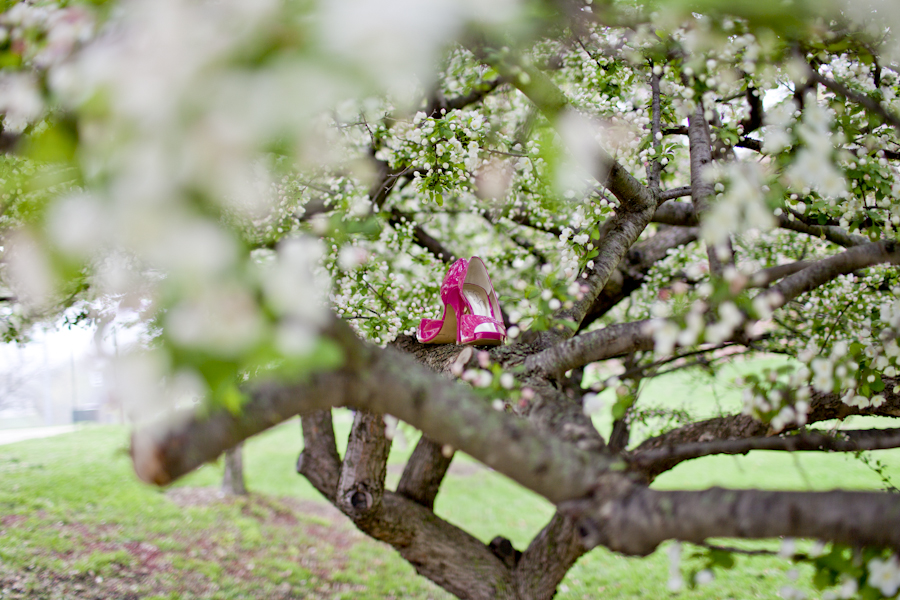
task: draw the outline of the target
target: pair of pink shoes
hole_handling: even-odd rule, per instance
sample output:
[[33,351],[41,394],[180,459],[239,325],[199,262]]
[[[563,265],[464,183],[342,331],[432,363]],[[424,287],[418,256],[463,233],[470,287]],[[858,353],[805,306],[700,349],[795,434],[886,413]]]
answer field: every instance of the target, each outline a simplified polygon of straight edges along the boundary
[[417,332],[418,342],[429,344],[445,344],[449,343],[490,346],[502,344],[506,337],[506,332],[495,292],[483,261],[478,257],[473,257],[469,260],[460,259],[453,263],[444,279],[440,291],[441,299],[444,305],[444,311],[441,320],[422,319]]

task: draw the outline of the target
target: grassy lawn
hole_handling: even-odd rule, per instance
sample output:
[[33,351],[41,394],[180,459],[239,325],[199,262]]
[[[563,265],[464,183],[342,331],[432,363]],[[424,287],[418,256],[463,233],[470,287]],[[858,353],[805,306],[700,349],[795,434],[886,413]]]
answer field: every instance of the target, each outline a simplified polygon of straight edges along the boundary
[[[221,479],[221,464],[206,465],[168,490],[158,490],[135,481],[126,452],[128,432],[122,427],[94,426],[61,436],[0,446],[0,598],[449,598],[447,594],[420,577],[388,547],[365,538],[330,508],[293,468],[301,446],[298,421],[293,420],[247,442],[245,449],[246,479],[253,494],[249,499],[223,500],[214,492]],[[818,598],[802,568],[797,583],[789,580],[790,563],[765,557],[738,557],[738,566],[704,586],[674,594],[667,592],[668,562],[664,547],[645,559],[627,558],[599,549],[580,559],[561,587],[559,598],[774,598],[787,582]],[[746,456],[705,458],[685,463],[658,479],[658,488],[704,488],[712,485],[785,489],[882,488],[880,478],[857,459],[837,455],[754,452]],[[553,508],[545,501],[465,457],[457,458],[437,500],[436,513],[486,541],[500,533],[522,548],[551,516]],[[645,403],[687,410],[696,415],[713,414],[717,405],[733,411],[740,397],[723,376],[716,381],[679,374],[652,383],[642,392]],[[900,451],[881,451],[872,455],[886,464],[887,473],[900,481]],[[395,483],[412,443],[392,453],[389,483]],[[335,420],[339,439],[346,439],[351,416],[337,411]],[[685,572],[700,566],[686,546],[682,565]],[[777,540],[753,545],[778,548]],[[869,426],[861,420],[851,426]]]

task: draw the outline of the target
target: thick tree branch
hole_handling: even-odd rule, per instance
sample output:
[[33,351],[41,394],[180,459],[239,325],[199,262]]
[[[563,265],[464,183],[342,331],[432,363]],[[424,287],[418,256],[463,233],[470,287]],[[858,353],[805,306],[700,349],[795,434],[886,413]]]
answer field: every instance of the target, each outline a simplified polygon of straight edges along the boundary
[[575,520],[568,516],[557,512],[550,521],[532,541],[519,560],[515,573],[520,598],[553,598],[559,584],[580,556],[587,551],[577,530]]
[[648,555],[664,540],[673,539],[697,543],[716,537],[733,537],[747,539],[771,538],[780,536],[818,539],[851,545],[900,548],[900,498],[894,494],[871,492],[788,492],[713,488],[694,492],[653,490],[635,485],[632,490],[620,492],[617,497],[604,502],[578,502],[571,505],[572,513],[583,515],[578,524],[588,548],[600,545],[629,555]]
[[806,292],[816,288],[840,275],[847,274],[862,268],[884,263],[900,264],[900,244],[894,241],[883,241],[870,243],[852,247],[838,254],[815,262],[806,268],[783,279],[765,292],[776,300],[779,294],[782,300],[771,303],[773,307],[780,306]]
[[341,473],[337,489],[336,506],[359,525],[377,513],[383,497],[387,460],[391,444],[385,434],[385,425],[382,415],[359,410],[355,414],[346,452],[343,459]]
[[337,451],[332,419],[331,410],[320,410],[301,416],[301,423],[304,441],[304,448],[299,457],[296,468],[297,472],[305,476],[318,491],[334,504],[336,495],[341,472],[341,460]]
[[140,428],[133,433],[131,451],[137,473],[144,481],[164,485],[217,456],[223,451],[244,439],[295,415],[337,406],[347,406],[382,414],[390,414],[413,425],[439,443],[463,450],[477,459],[554,502],[585,495],[600,472],[620,463],[595,452],[585,452],[508,413],[497,411],[468,387],[433,374],[409,356],[390,348],[380,349],[360,341],[344,323],[334,320],[324,333],[344,351],[345,364],[338,370],[312,375],[305,381],[288,385],[281,382],[258,382],[248,390],[249,399],[238,415],[223,409],[211,409],[205,416],[190,412]]
[[432,511],[411,500],[386,490],[378,508],[370,513],[365,520],[356,523],[359,528],[367,534],[394,547],[418,572],[458,597],[487,600],[495,598],[515,600],[513,573],[490,550],[487,546],[466,532],[436,516]]
[[[646,440],[632,452],[632,456],[649,456],[653,453],[659,453],[651,464],[641,465],[642,472],[651,480],[661,473],[672,468],[684,460],[695,457],[689,455],[691,451],[685,451],[685,456],[680,456],[677,451],[665,458],[660,455],[681,447],[698,448],[700,444],[715,444],[723,442],[737,442],[766,436],[770,433],[768,425],[747,415],[732,415],[691,423],[685,426]],[[826,394],[813,390],[807,420],[810,424],[826,420],[843,419],[852,415],[874,415],[900,417],[900,394],[893,393],[894,387],[900,384],[900,379],[884,377],[885,387],[883,394],[885,401],[880,407],[870,406],[863,408],[846,404],[838,394]],[[866,443],[864,433],[849,433],[851,440]],[[881,435],[878,430],[873,430],[872,436]],[[633,464],[638,465],[642,459],[637,459]],[[793,429],[797,425],[788,425],[788,429]]]
[[397,488],[397,493],[414,501],[427,508],[432,509],[441,483],[452,461],[453,452],[444,452],[444,447],[423,435],[419,440],[412,454],[405,467]]

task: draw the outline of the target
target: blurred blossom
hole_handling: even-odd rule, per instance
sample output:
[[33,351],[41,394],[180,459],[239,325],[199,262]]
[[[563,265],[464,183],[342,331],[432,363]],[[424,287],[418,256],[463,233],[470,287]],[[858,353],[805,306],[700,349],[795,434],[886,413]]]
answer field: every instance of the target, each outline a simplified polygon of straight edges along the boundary
[[282,241],[279,245],[277,259],[263,267],[262,284],[267,299],[278,312],[308,323],[321,323],[328,313],[325,303],[324,293],[329,287],[326,276],[318,271],[317,267],[321,259],[323,250],[319,241],[308,237],[299,237]]
[[[601,127],[599,123],[575,110],[569,109],[561,113],[557,120],[557,128],[573,162],[570,168],[577,165],[579,171],[597,175],[600,181],[606,180],[606,174],[597,173],[597,168],[602,164],[600,160],[602,150],[599,141],[601,134]],[[581,182],[583,174],[567,173],[563,172],[559,187],[573,187],[569,183]],[[614,145],[615,140],[604,140]]]
[[703,217],[701,231],[703,239],[710,245],[719,246],[726,242],[732,233],[743,233],[750,230],[768,231],[777,224],[771,210],[767,205],[762,189],[764,185],[764,174],[760,165],[756,163],[735,162],[729,164],[715,173],[709,168],[710,177],[725,179],[729,183],[724,191],[711,205],[709,210]]
[[66,252],[84,258],[88,257],[99,249],[99,245],[106,236],[105,227],[108,222],[102,206],[95,197],[82,193],[78,193],[60,199],[49,208],[47,220],[47,231],[57,245]]
[[37,312],[47,309],[53,301],[57,283],[49,258],[41,244],[33,235],[25,231],[19,231],[6,236],[4,240],[5,249],[4,258],[7,265],[8,282],[18,299],[30,309]]
[[869,574],[868,585],[880,590],[884,596],[890,598],[896,595],[900,587],[900,562],[897,555],[892,555],[886,560],[882,560],[878,558],[871,559],[867,564]]
[[77,44],[86,42],[92,37],[94,30],[94,23],[91,14],[81,7],[70,7],[52,11],[47,19],[47,27],[48,31],[44,46],[35,57],[34,62],[40,68],[46,68],[59,63],[70,55]]
[[482,2],[478,0],[389,0],[377,3],[366,0],[336,0],[325,4],[319,29],[322,35],[325,48],[346,59],[371,76],[381,85],[396,89],[411,85],[428,85],[433,77],[439,53],[457,36],[465,25],[471,23],[493,26],[506,24],[518,15],[519,0],[500,0],[493,2]]
[[35,76],[29,73],[5,73],[0,76],[0,113],[4,113],[3,124],[3,129],[12,132],[22,132],[28,124],[39,118],[43,110],[43,103]]
[[156,265],[171,273],[188,278],[211,277],[232,267],[237,257],[237,246],[231,235],[215,223],[198,218],[186,218],[174,221],[169,228],[149,250],[148,255]]
[[310,323],[294,319],[290,319],[278,324],[276,331],[276,344],[278,351],[287,356],[300,356],[309,354],[315,347],[315,343],[317,339],[317,331]]
[[462,23],[454,2],[447,0],[390,0],[386,2],[371,2],[367,0],[335,0],[325,4],[320,28],[325,47],[343,58],[359,63],[363,71],[392,87],[407,85],[419,78],[423,81],[427,80],[436,63],[439,50],[454,37]]
[[172,407],[174,399],[166,395],[163,388],[163,380],[169,365],[166,355],[159,351],[141,351],[120,356],[110,367],[111,372],[106,380],[112,381],[112,394],[124,408],[129,420],[133,422],[141,422],[151,419],[168,408]]
[[258,341],[262,333],[263,321],[256,303],[248,290],[236,284],[218,286],[210,286],[201,290],[195,297],[187,298],[168,311],[165,319],[166,331],[173,341],[184,347],[202,350],[224,356],[234,356],[247,351]]
[[[121,252],[114,252],[106,255],[95,265],[95,270],[91,284],[95,289],[98,295],[129,295],[139,291],[144,280],[139,271],[139,267],[133,257]],[[129,306],[136,307],[133,302],[129,302]]]
[[338,263],[341,269],[346,270],[352,270],[365,263],[368,258],[368,251],[362,248],[347,243],[341,250],[338,256]]

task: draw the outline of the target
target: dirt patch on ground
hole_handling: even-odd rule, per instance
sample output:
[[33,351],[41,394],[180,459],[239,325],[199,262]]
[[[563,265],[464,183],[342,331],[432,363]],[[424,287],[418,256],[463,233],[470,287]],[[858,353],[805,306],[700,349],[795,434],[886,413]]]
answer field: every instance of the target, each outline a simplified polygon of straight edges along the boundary
[[[288,498],[274,498],[256,495],[236,498],[221,495],[217,489],[180,487],[169,490],[165,495],[178,506],[220,508],[223,503],[239,510],[240,517],[251,520],[240,529],[224,522],[220,530],[210,531],[193,529],[167,536],[148,534],[142,539],[129,539],[120,526],[109,524],[101,526],[41,519],[39,515],[7,515],[0,519],[0,546],[7,540],[33,538],[37,532],[58,540],[59,544],[25,544],[23,553],[31,552],[35,560],[23,559],[17,568],[0,563],[0,599],[73,599],[77,600],[136,599],[157,595],[184,598],[238,597],[255,599],[330,598],[362,589],[339,579],[351,547],[364,539],[338,510],[327,504]],[[241,539],[250,534],[256,539]]]

